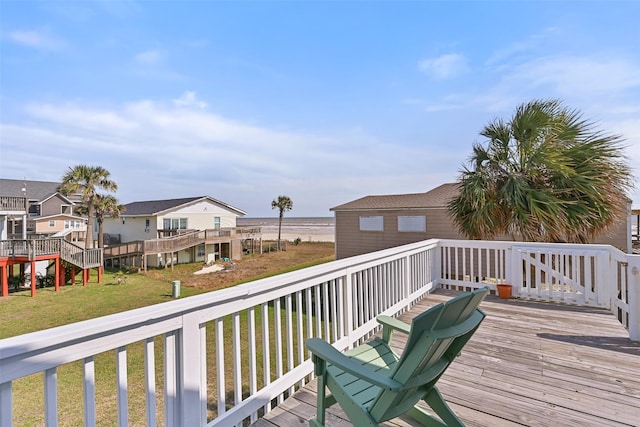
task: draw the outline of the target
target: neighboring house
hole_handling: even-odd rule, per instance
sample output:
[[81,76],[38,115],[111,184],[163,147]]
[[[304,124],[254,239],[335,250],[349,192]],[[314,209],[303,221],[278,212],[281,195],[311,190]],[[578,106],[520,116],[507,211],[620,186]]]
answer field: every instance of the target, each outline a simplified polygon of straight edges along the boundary
[[[186,198],[135,202],[124,205],[126,211],[117,218],[105,218],[103,226],[105,245],[110,246],[117,244],[122,247],[131,242],[147,241],[143,255],[145,266],[162,266],[172,262],[176,263],[204,261],[209,262],[219,258],[239,259],[242,255],[242,236],[235,231],[237,217],[247,215],[244,211],[208,196]],[[149,247],[170,245],[159,244],[170,239],[176,240],[179,236],[205,230],[209,231],[207,239],[203,239],[196,244],[179,250],[159,251],[149,254]],[[105,254],[107,258],[113,251],[107,248]],[[150,244],[152,240],[159,241],[154,245]]]
[[59,214],[43,216],[34,219],[27,219],[27,233],[30,238],[34,237],[38,238],[42,237],[47,238],[56,238],[60,237],[73,242],[84,241],[87,227],[86,218],[72,215]]
[[[464,235],[458,232],[447,210],[447,203],[459,193],[457,183],[447,183],[424,193],[368,196],[331,208],[335,213],[335,244],[336,260],[431,238],[452,239],[467,239]],[[614,226],[607,235],[596,239],[593,243],[609,244],[628,253],[631,253],[631,215],[628,221]],[[508,235],[496,240],[511,240]]]
[[[80,196],[64,196],[58,190],[60,183],[56,182],[18,180],[10,179],[0,179],[0,240],[15,239],[28,239],[42,237],[49,237],[59,231],[63,231],[65,224],[64,220],[68,222],[69,228],[73,228],[73,232],[66,233],[64,237],[68,240],[84,240],[86,227],[86,219],[74,215],[74,209],[80,201]],[[63,221],[59,224],[51,223],[51,221]]]

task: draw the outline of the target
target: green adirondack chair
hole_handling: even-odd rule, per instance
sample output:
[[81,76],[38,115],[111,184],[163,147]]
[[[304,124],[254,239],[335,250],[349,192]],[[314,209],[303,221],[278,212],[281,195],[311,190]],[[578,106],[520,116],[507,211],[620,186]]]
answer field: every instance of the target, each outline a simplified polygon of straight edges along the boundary
[[[378,316],[377,321],[383,325],[382,337],[342,353],[322,339],[314,338],[307,340],[306,344],[311,353],[317,378],[317,417],[309,421],[312,427],[325,426],[325,409],[338,402],[355,427],[374,426],[407,413],[425,426],[464,426],[444,400],[436,386],[438,380],[478,328],[486,315],[477,307],[489,291],[487,287],[460,295],[444,303],[439,304],[415,317],[410,325],[388,316]],[[402,355],[398,355],[389,347],[393,330],[409,335]],[[425,401],[438,417],[430,414],[415,405],[421,400]],[[330,390],[330,395],[325,394],[325,386]]]

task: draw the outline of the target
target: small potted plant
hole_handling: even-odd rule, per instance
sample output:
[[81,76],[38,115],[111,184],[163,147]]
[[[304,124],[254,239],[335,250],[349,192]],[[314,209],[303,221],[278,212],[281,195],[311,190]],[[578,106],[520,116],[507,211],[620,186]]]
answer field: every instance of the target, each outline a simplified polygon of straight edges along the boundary
[[512,294],[512,285],[508,284],[497,284],[496,287],[498,292],[498,296],[502,299],[510,299]]

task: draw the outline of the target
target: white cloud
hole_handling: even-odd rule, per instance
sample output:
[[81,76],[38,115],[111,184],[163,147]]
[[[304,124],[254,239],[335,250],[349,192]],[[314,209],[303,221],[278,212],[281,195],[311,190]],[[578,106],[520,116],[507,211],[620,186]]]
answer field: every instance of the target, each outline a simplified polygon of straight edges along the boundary
[[195,92],[191,91],[185,91],[181,97],[174,100],[174,104],[178,107],[195,107],[201,109],[208,107],[206,103],[197,99]]
[[619,92],[631,88],[640,86],[640,66],[624,59],[603,57],[598,55],[591,56],[555,56],[539,58],[520,64],[506,78],[513,80],[521,81],[532,87],[548,87],[562,96],[571,96],[578,93],[584,93],[594,96],[614,91]]
[[61,48],[65,45],[61,40],[45,31],[31,30],[15,30],[8,33],[8,38],[15,43],[33,48],[47,50],[56,50]]
[[134,58],[135,62],[142,65],[152,65],[157,64],[163,62],[165,55],[161,51],[156,49],[151,49],[153,50],[149,50],[142,52],[138,53]]
[[446,54],[437,57],[424,59],[419,62],[419,69],[425,73],[439,79],[444,79],[453,77],[465,73],[469,68],[467,60],[463,55],[454,53]]
[[[252,216],[270,215],[270,201],[279,194],[286,194],[293,198],[298,216],[330,215],[328,208],[365,195],[425,191],[441,184],[445,162],[434,154],[434,147],[424,144],[414,148],[380,140],[357,129],[325,134],[280,130],[273,127],[239,121],[206,110],[180,107],[171,102],[161,103],[149,100],[141,100],[106,109],[76,103],[44,104],[32,103],[25,109],[29,117],[22,123],[1,123],[0,129],[3,139],[2,171],[4,177],[25,176],[29,179],[58,179],[68,166],[81,163],[98,164],[109,170],[120,188],[117,196],[123,203],[149,199],[211,195],[247,211]],[[7,160],[22,155],[25,146],[32,147],[34,160],[40,160],[48,165],[47,170],[29,171],[26,164]],[[418,177],[399,171],[429,171]],[[200,103],[195,95],[181,98]],[[460,160],[454,160],[455,169]]]

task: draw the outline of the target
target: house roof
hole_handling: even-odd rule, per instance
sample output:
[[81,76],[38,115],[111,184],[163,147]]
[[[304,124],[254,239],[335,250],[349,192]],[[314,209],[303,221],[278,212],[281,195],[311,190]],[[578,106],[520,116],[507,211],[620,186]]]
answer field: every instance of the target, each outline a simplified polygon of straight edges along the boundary
[[60,184],[59,182],[32,181],[9,179],[0,179],[0,195],[12,197],[24,197],[25,193],[21,190],[26,188],[26,197],[31,200],[36,200],[40,201],[45,199],[56,193]]
[[[81,202],[81,195],[77,194],[66,196],[61,194],[58,190],[61,183],[59,182],[21,180],[0,178],[0,196],[15,197],[25,197],[29,200],[34,201],[43,202],[57,193],[71,203],[77,203]],[[21,191],[26,188],[25,192]]]
[[369,210],[407,209],[424,208],[441,208],[446,206],[449,200],[459,194],[458,183],[446,183],[427,192],[422,193],[391,195],[371,195],[331,208],[330,211]]
[[31,217],[28,219],[37,221],[48,220],[54,218],[63,218],[61,217],[77,220],[86,220],[86,218],[81,216],[65,214],[50,214],[52,215],[42,216]]
[[161,214],[167,211],[176,209],[176,208],[192,204],[202,200],[207,200],[213,203],[235,212],[239,215],[246,215],[246,212],[208,196],[202,196],[198,197],[194,197],[174,199],[146,201],[134,202],[124,205],[126,211],[120,215],[126,217],[135,216],[151,216]]

